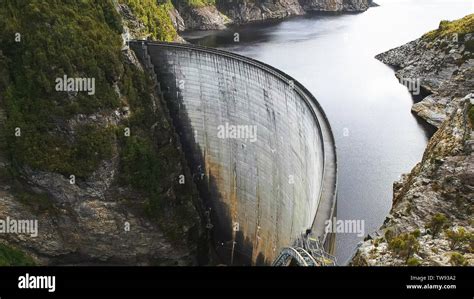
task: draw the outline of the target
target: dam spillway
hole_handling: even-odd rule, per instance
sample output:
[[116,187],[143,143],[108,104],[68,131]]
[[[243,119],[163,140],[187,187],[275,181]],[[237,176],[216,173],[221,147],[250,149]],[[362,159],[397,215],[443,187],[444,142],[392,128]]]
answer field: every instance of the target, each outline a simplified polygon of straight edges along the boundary
[[212,223],[212,238],[216,251],[222,257],[229,257],[228,263],[251,264],[270,264],[283,248],[291,246],[300,236],[310,231],[312,237],[318,238],[328,251],[332,251],[333,238],[324,232],[324,222],[335,215],[337,180],[337,168],[334,138],[324,112],[314,97],[297,81],[280,71],[263,63],[232,53],[197,46],[143,41],[133,41],[130,45],[144,65],[153,71],[181,139],[186,155]]

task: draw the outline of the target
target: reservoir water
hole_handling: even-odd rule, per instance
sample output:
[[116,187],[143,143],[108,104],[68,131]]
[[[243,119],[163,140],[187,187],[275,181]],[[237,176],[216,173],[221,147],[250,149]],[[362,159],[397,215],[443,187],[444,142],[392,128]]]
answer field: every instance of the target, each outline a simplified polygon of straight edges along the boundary
[[[289,74],[308,88],[316,97],[328,115],[336,140],[339,166],[338,203],[337,215],[339,220],[365,220],[365,235],[379,228],[391,208],[393,182],[399,179],[401,174],[409,172],[421,158],[433,129],[412,114],[410,108],[414,101],[405,87],[395,78],[393,70],[375,59],[375,55],[413,40],[430,30],[437,28],[440,21],[457,19],[474,12],[474,1],[468,0],[378,0],[379,7],[374,7],[361,14],[315,15],[291,18],[285,21],[241,26],[224,31],[190,32],[183,36],[192,43],[224,49],[265,62]],[[339,264],[346,264],[363,238],[355,234],[346,233],[337,235],[336,253]]]

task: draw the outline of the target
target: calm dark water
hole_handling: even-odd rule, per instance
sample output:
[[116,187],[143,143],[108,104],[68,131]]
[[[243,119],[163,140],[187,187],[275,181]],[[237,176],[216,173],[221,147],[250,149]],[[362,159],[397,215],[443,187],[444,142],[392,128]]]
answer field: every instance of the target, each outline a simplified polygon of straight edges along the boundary
[[[316,96],[328,115],[336,138],[339,164],[338,219],[365,220],[365,234],[375,230],[382,224],[391,207],[393,182],[402,174],[410,171],[421,158],[429,137],[434,131],[413,115],[410,110],[413,100],[406,88],[398,83],[393,70],[375,59],[375,55],[415,39],[430,30],[437,28],[440,20],[460,18],[474,11],[473,0],[453,0],[447,1],[425,0],[379,0],[380,7],[372,8],[362,14],[325,16],[317,15],[295,18],[280,22],[245,26],[222,32],[193,32],[185,35],[189,42],[220,48],[257,59],[285,71],[303,84]],[[354,234],[340,234],[337,238],[337,256],[340,264],[345,264],[351,256],[361,238]],[[235,33],[239,33],[240,41],[234,42]]]

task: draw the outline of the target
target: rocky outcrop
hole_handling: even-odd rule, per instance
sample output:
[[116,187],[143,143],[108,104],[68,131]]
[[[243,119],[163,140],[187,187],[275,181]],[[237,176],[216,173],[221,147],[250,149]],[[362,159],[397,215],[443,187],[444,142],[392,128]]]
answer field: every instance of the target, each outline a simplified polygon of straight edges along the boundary
[[362,0],[353,0],[349,1],[341,0],[299,0],[300,4],[305,11],[310,11],[333,12],[358,12],[365,11],[372,5],[372,1]]
[[187,29],[186,24],[184,20],[181,15],[177,9],[173,7],[169,12],[171,20],[172,20],[174,26],[178,32],[181,32]]
[[[111,45],[111,51],[116,51],[121,65],[126,71],[112,85],[121,104],[117,109],[98,109],[89,114],[76,114],[64,119],[57,117],[54,124],[55,134],[61,134],[68,141],[74,141],[78,128],[86,126],[114,130],[110,156],[102,160],[91,174],[75,177],[68,174],[33,168],[26,164],[13,163],[5,148],[4,129],[8,114],[3,109],[4,85],[0,84],[0,161],[0,220],[38,220],[38,234],[6,233],[3,226],[0,233],[0,244],[20,250],[30,256],[40,265],[196,265],[200,256],[199,246],[205,238],[201,224],[198,196],[176,134],[171,124],[171,120],[154,83],[146,79],[147,75],[133,52],[124,44],[120,58],[120,41],[117,35],[117,47]],[[124,155],[126,142],[138,135],[138,126],[133,127],[131,122],[146,123],[145,117],[153,121],[153,125],[144,125],[143,134],[160,161],[150,161],[144,168],[132,173],[124,169]],[[165,169],[162,178],[153,182],[155,195],[158,199],[159,208],[151,207],[150,192],[131,184],[128,176],[144,175],[139,171],[151,173],[147,167],[155,168],[159,165]],[[124,20],[124,39],[138,37],[144,28],[143,23],[132,13],[127,5],[116,3],[116,9],[121,13]],[[130,93],[131,88],[139,88],[142,93],[137,98],[145,97],[150,100],[147,116],[138,104],[131,104]],[[123,127],[137,128],[127,141],[121,140]],[[186,184],[177,184],[180,175],[186,178]],[[151,155],[138,148],[142,155]],[[123,84],[127,77],[130,85]],[[64,150],[58,146],[56,151]],[[64,97],[74,97],[68,94]]]
[[[166,186],[164,199],[171,202],[166,208],[170,218],[158,223],[146,214],[148,201],[145,195],[119,183],[120,170],[118,152],[118,144],[115,143],[113,157],[109,160],[102,161],[98,169],[86,179],[71,183],[71,178],[57,173],[34,170],[27,167],[23,168],[20,181],[8,178],[9,163],[0,150],[0,219],[33,219],[38,221],[38,236],[33,238],[24,234],[3,234],[0,241],[18,248],[32,256],[40,265],[101,265],[195,265],[198,261],[198,244],[200,236],[200,217],[192,203],[180,203],[173,186]],[[70,120],[68,126],[72,129],[79,124],[93,124],[97,126],[110,124],[112,119],[115,125],[125,120],[124,114],[116,111],[110,115],[95,115],[76,117]],[[124,56],[127,63],[137,63],[134,53],[126,49]],[[176,214],[175,208],[187,215],[188,219],[173,219]],[[161,105],[157,95],[153,95],[156,107]],[[162,136],[169,134],[162,128],[157,128]],[[186,170],[187,165],[172,165]],[[156,111],[166,117],[159,107]],[[173,147],[180,148],[176,143]],[[172,143],[173,138],[168,137]]]
[[200,7],[191,7],[188,5],[183,4],[180,2],[175,5],[177,14],[174,12],[171,14],[174,15],[178,25],[180,24],[180,18],[182,21],[182,26],[177,27],[178,31],[191,30],[220,30],[225,29],[227,24],[230,23],[230,19],[225,15],[218,10],[215,6],[211,5]]
[[[474,230],[472,218],[474,202],[474,129],[474,96],[473,92],[474,76],[474,58],[468,47],[472,40],[473,16],[452,23],[450,27],[466,29],[471,32],[459,32],[454,41],[452,33],[444,34],[443,28],[422,38],[377,56],[381,61],[398,68],[397,77],[402,78],[419,79],[423,87],[432,94],[413,106],[413,110],[439,129],[430,140],[421,162],[417,164],[413,170],[394,184],[394,192],[393,207],[380,230],[368,236],[358,249],[350,264],[357,265],[474,265]],[[457,22],[465,22],[462,27]]]
[[176,22],[178,31],[191,30],[219,30],[224,29],[230,24],[242,24],[273,19],[282,19],[292,16],[303,15],[310,12],[359,12],[366,11],[369,7],[373,5],[372,0],[267,0],[258,0],[254,1],[244,0],[237,0],[233,1],[216,1],[216,6],[211,5],[200,7],[191,7],[179,1],[174,1],[174,5],[179,13],[179,17],[174,11],[173,14],[175,20],[183,19],[184,28]]
[[431,94],[413,106],[412,110],[432,125],[440,127],[444,120],[455,110],[460,99],[470,92],[474,90],[474,49],[469,47],[474,41],[474,34],[466,34],[462,36],[451,34],[445,37],[435,39],[421,38],[403,46],[378,55],[377,59],[398,69],[396,75],[402,82],[415,84],[419,81],[420,86]]
[[264,1],[258,0],[260,1],[234,1],[232,2],[222,1],[218,3],[218,8],[231,18],[234,23],[240,24],[271,19],[282,19],[290,16],[301,15],[305,14],[305,11],[300,4],[298,0],[288,0]]
[[[116,8],[122,17],[124,24],[125,29],[125,33],[127,34],[126,38],[142,38],[147,36],[143,36],[143,32],[146,30],[145,25],[138,17],[134,15],[131,9],[127,4],[118,2],[116,4]],[[175,27],[179,26],[176,23]]]

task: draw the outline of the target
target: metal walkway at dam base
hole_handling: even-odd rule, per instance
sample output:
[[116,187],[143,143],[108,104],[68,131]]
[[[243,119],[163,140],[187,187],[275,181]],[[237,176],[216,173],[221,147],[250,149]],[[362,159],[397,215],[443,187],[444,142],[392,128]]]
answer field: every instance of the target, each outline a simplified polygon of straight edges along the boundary
[[[130,46],[157,84],[160,93],[175,114],[170,115],[181,130],[181,141],[190,153],[186,157],[193,172],[196,166],[202,167],[200,188],[208,188],[202,193],[210,196],[205,199],[214,212],[213,226],[222,230],[221,240],[228,240],[231,231],[232,244],[236,244],[236,233],[228,223],[237,224],[240,241],[235,250],[252,255],[252,264],[262,254],[266,265],[281,266],[329,266],[337,264],[333,255],[335,236],[325,231],[325,221],[335,216],[337,196],[337,163],[335,142],[327,116],[315,97],[301,84],[290,76],[271,66],[256,60],[230,52],[193,45],[147,41],[129,41]],[[258,140],[254,143],[232,139],[220,139],[215,131],[219,124],[228,123],[246,124],[250,119],[261,128]],[[299,178],[295,183],[289,183],[289,177]]]
[[284,248],[272,264],[272,266],[310,266],[336,266],[337,262],[336,257],[326,252],[320,244],[319,240],[306,236],[301,236],[295,243],[293,247]]

